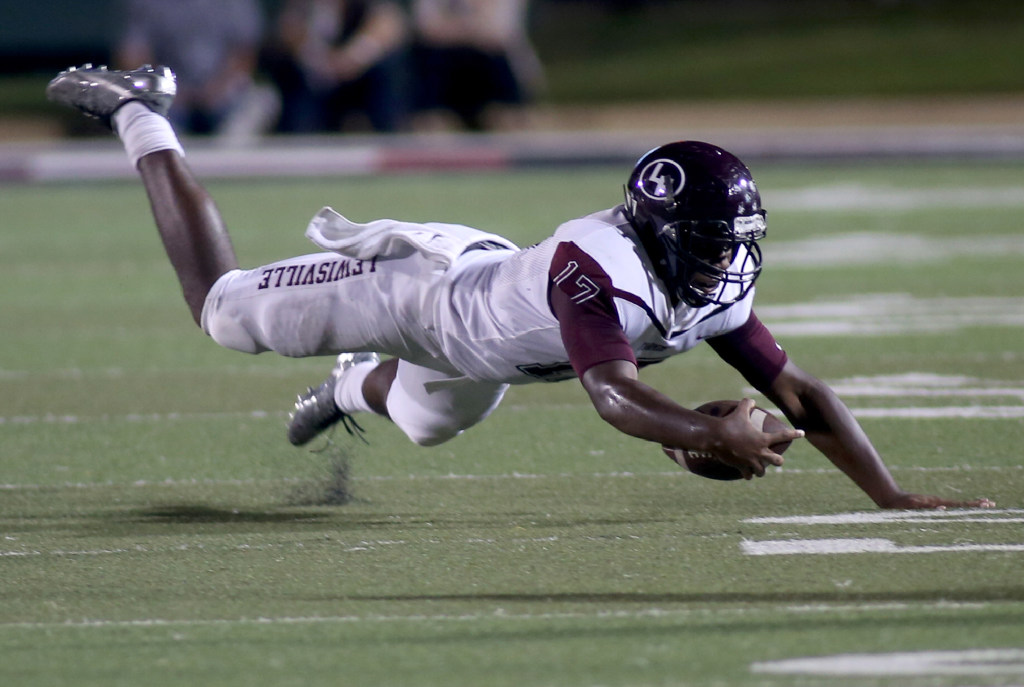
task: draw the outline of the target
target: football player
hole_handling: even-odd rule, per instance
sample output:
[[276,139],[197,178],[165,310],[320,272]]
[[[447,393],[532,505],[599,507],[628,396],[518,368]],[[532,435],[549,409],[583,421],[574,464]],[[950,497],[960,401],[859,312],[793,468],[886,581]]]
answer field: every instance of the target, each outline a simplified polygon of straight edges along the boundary
[[[754,285],[762,268],[759,241],[766,233],[766,217],[755,181],[741,160],[714,145],[694,141],[669,143],[642,155],[628,179],[624,204],[564,223],[548,239],[522,250],[500,236],[457,225],[380,220],[360,225],[325,207],[311,221],[306,235],[324,251],[250,269],[240,269],[228,235],[211,197],[192,174],[166,115],[176,88],[170,69],[146,67],[126,73],[88,66],[63,72],[48,85],[48,97],[105,121],[119,136],[148,193],[156,225],[196,323],[220,345],[248,353],[271,351],[288,356],[339,356],[326,382],[300,396],[288,427],[289,441],[301,446],[335,423],[359,432],[351,415],[365,411],[388,417],[415,443],[426,446],[443,443],[489,416],[511,384],[579,378],[600,417],[624,433],[667,446],[713,453],[748,479],[783,461],[770,446],[804,436],[882,508],[991,507],[987,499],[958,501],[901,490],[855,418],[828,386],[793,363],[753,311]],[[749,421],[753,400],[744,398],[737,411],[718,419],[689,410],[638,379],[638,368],[689,350],[704,341],[782,411],[795,428],[763,433]]]

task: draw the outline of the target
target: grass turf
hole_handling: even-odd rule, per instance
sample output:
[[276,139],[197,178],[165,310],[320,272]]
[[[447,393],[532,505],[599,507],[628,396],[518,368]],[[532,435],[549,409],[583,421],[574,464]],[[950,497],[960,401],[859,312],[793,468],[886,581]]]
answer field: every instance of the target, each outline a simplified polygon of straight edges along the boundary
[[[822,675],[770,672],[770,661],[835,654],[1010,649],[1024,647],[1024,589],[1021,584],[1021,415],[987,418],[864,415],[863,423],[906,488],[962,497],[989,496],[1002,507],[995,513],[882,514],[806,444],[791,448],[786,467],[752,483],[715,484],[676,470],[658,450],[602,426],[576,383],[514,388],[494,417],[455,441],[432,450],[414,448],[383,420],[366,418],[371,444],[363,447],[339,432],[321,453],[291,448],[283,439],[284,415],[295,391],[324,376],[330,361],[251,357],[220,350],[194,329],[159,247],[140,187],[127,184],[7,188],[1,198],[0,268],[5,275],[0,410],[0,578],[0,678],[6,684],[65,684],[710,685],[821,684]],[[822,332],[779,337],[798,364],[850,391],[848,402],[859,412],[913,408],[1020,408],[1024,397],[1019,322],[987,319],[961,299],[988,298],[1013,317],[1024,289],[1018,198],[988,193],[1022,187],[1021,167],[933,166],[755,169],[769,210],[768,268],[757,297],[769,327],[790,325],[786,306],[874,299],[873,319],[911,297],[910,313],[934,304],[944,328],[931,330],[895,309],[893,331],[871,335]],[[617,202],[622,169],[535,173],[211,184],[246,265],[308,250],[300,229],[318,206],[328,202],[360,220],[381,216],[466,222],[507,234],[523,244],[542,238],[562,219]],[[644,378],[688,405],[748,393],[739,377],[702,349],[646,371]],[[903,676],[828,677],[840,685],[1012,685],[1024,679],[1019,655],[973,672],[927,670],[919,657]],[[895,237],[925,236],[932,253],[884,255],[866,262],[820,252],[816,268],[784,260],[803,240],[851,234],[899,245]],[[799,192],[809,187],[838,200],[844,188],[861,188],[869,202],[826,208],[801,204]],[[803,554],[753,555],[751,547],[794,540],[810,548]],[[977,246],[998,239],[999,252],[980,256],[953,240],[967,234]],[[342,488],[352,499],[344,506],[314,505],[330,489]],[[823,553],[866,540],[889,543],[865,553]],[[894,190],[915,201],[898,209],[877,201]],[[831,524],[810,516],[861,513]]]

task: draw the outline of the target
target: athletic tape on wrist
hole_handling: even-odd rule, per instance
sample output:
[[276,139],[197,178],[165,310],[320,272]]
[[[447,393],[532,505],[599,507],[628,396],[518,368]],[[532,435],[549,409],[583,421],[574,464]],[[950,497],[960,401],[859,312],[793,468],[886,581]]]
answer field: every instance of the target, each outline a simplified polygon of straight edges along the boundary
[[169,121],[163,116],[154,112],[140,102],[132,101],[118,109],[112,117],[114,127],[124,146],[133,167],[137,166],[140,159],[146,155],[162,150],[174,150],[184,157],[184,151]]

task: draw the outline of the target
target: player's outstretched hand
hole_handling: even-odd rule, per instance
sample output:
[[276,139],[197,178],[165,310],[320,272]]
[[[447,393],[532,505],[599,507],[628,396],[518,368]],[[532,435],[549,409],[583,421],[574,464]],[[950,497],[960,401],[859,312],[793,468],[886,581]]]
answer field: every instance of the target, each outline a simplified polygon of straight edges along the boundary
[[956,501],[930,495],[907,493],[902,493],[885,503],[879,504],[882,508],[893,509],[934,509],[957,508],[994,508],[996,504],[991,500],[984,498],[967,501]]

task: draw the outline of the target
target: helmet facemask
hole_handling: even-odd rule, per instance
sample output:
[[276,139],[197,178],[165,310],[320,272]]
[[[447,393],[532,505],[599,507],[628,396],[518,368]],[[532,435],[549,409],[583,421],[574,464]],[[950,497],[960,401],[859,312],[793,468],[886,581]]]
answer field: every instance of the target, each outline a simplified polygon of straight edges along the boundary
[[674,275],[668,286],[674,290],[676,298],[694,307],[710,305],[726,305],[740,301],[754,284],[762,269],[762,253],[757,241],[764,237],[766,230],[764,211],[752,217],[735,218],[733,228],[725,220],[703,221],[681,221],[665,225],[660,232],[663,241],[674,243],[674,247],[667,251],[668,261],[668,272]]

